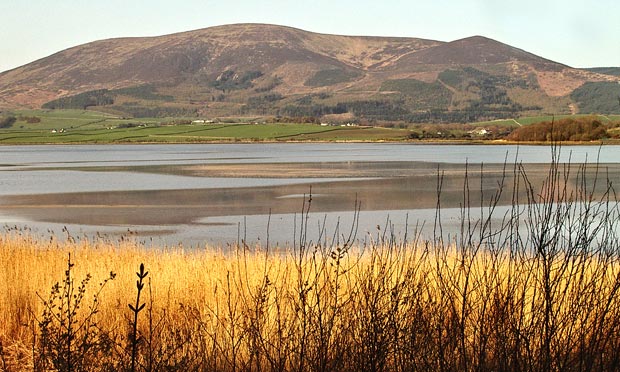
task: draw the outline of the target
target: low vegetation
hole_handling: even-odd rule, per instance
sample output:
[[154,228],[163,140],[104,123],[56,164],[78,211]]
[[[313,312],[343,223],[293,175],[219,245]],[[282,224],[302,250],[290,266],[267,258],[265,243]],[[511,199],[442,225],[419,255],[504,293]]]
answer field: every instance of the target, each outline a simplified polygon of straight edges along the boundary
[[1,116],[0,119],[0,128],[9,128],[13,126],[13,125],[17,120],[18,119],[14,116],[12,115],[8,115],[6,116]]
[[620,114],[620,84],[617,82],[588,82],[581,86],[571,93],[571,97],[577,104],[581,112],[596,112],[606,114]]
[[[45,241],[34,240],[26,231],[12,229],[0,237],[0,357],[2,370],[115,371],[260,371],[565,371],[618,370],[620,366],[620,272],[619,209],[610,180],[585,181],[586,166],[572,166],[553,162],[543,185],[532,185],[521,166],[508,170],[491,198],[471,206],[468,175],[463,182],[463,204],[460,233],[450,238],[442,234],[441,210],[437,209],[433,240],[421,241],[415,232],[397,239],[389,224],[358,237],[355,222],[347,232],[313,237],[307,235],[308,214],[313,203],[311,194],[306,200],[290,247],[272,247],[267,239],[263,247],[249,247],[242,242],[223,248],[187,251],[178,246],[149,251],[125,236],[119,240],[79,238],[70,235]],[[513,205],[497,217],[496,202],[502,193],[512,193]],[[437,193],[441,195],[442,175],[438,174]]]
[[174,97],[169,95],[162,95],[157,93],[155,87],[149,84],[144,84],[146,85],[142,85],[124,88],[112,90],[111,93],[115,95],[124,95],[130,97],[147,100],[156,100],[170,102],[174,101]]
[[82,93],[71,96],[59,98],[55,100],[45,103],[41,108],[48,109],[80,109],[84,110],[89,107],[110,105],[114,103],[114,98],[107,89],[102,89],[98,90],[95,90]]
[[[117,98],[122,96],[149,101],[170,102],[174,101],[174,97],[167,95],[161,95],[156,92],[153,86],[149,84],[113,90],[104,89],[89,91],[74,95],[56,99],[46,103],[42,107],[43,109],[66,110],[85,110],[91,107],[108,107],[112,105],[116,102]],[[163,106],[154,107],[151,105],[139,105],[126,101],[122,104],[113,106],[115,110],[123,112],[135,117],[161,117],[175,115],[188,111],[188,108],[178,108]],[[196,109],[191,109],[194,113]]]
[[263,75],[263,73],[259,71],[247,71],[243,73],[237,73],[233,70],[227,70],[222,73],[215,79],[208,83],[214,88],[220,90],[224,92],[234,90],[245,89],[249,88],[253,86],[253,80],[257,79]]
[[428,83],[413,79],[398,79],[394,80],[387,80],[382,83],[380,90],[386,92],[393,91],[398,92],[407,97],[411,100],[415,109],[438,108],[446,108],[451,104],[452,93],[438,81],[432,83]]
[[141,119],[146,118],[158,118],[175,117],[179,118],[188,117],[194,117],[198,114],[196,109],[180,107],[160,106],[146,106],[140,105],[126,104],[121,106],[115,107],[115,111],[124,115],[125,116]]
[[620,76],[620,67],[601,67],[599,68],[587,68],[586,70],[598,73],[614,76]]
[[507,137],[508,140],[517,141],[549,142],[556,141],[591,141],[600,140],[608,137],[607,131],[608,127],[595,117],[584,117],[580,118],[567,118],[556,121],[552,120],[534,124],[518,128],[511,132]]
[[348,82],[356,78],[362,74],[354,70],[348,70],[336,68],[334,69],[332,68],[318,71],[304,83],[306,86],[317,87],[329,86],[341,83]]

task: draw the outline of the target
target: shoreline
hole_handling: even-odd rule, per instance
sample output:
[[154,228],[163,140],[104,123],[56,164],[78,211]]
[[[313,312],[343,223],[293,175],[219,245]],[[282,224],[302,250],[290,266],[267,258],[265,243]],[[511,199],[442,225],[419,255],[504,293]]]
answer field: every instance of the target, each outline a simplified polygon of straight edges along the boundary
[[306,143],[311,144],[315,143],[322,144],[362,144],[369,143],[425,145],[482,145],[495,146],[514,145],[537,146],[593,146],[620,145],[620,140],[615,139],[599,141],[565,141],[551,142],[529,141],[487,140],[353,140],[260,140],[238,139],[233,139],[229,140],[209,140],[187,141],[96,141],[70,142],[32,142],[6,143],[0,142],[0,147],[29,146],[62,146],[73,145],[77,146],[84,145],[173,145],[216,144],[220,145],[233,144],[301,144]]

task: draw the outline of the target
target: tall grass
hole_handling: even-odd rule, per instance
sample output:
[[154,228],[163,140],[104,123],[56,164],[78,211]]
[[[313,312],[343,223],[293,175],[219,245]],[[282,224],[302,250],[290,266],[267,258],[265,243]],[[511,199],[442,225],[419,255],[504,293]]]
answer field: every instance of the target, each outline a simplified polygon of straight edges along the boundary
[[[464,177],[461,232],[450,238],[442,234],[441,209],[437,214],[434,239],[422,240],[415,233],[399,241],[388,228],[371,233],[360,243],[355,224],[346,234],[334,238],[307,236],[311,197],[305,201],[292,247],[249,247],[242,242],[225,250],[186,251],[180,248],[148,250],[127,240],[117,242],[73,238],[41,242],[18,230],[0,236],[0,366],[1,370],[168,371],[579,371],[620,370],[620,253],[617,197],[603,170],[557,163],[555,154],[544,182],[534,185],[520,165],[507,169],[494,194],[472,195],[469,175]],[[51,307],[48,293],[69,287],[68,307]],[[503,193],[512,195],[512,207],[498,218],[495,207]],[[438,208],[441,200],[442,176],[437,174]],[[45,329],[59,329],[55,339],[46,336]],[[586,171],[600,174],[593,182],[585,177]],[[61,323],[62,315],[71,313],[72,321]]]

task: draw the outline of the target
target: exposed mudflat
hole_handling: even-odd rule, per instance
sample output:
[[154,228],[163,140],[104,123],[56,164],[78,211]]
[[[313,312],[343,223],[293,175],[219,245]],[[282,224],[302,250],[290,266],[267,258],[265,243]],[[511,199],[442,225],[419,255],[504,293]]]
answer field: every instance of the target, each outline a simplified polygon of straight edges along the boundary
[[[231,187],[165,190],[136,190],[20,195],[3,197],[0,201],[0,208],[6,213],[29,220],[71,224],[102,225],[168,225],[191,224],[202,218],[218,216],[299,213],[312,195],[311,212],[351,211],[359,204],[362,211],[419,209],[436,208],[438,199],[442,208],[459,208],[464,202],[479,208],[481,199],[485,205],[500,189],[502,194],[498,201],[499,206],[509,204],[513,201],[512,189],[516,176],[523,183],[522,175],[514,167],[495,164],[467,167],[463,165],[408,162],[386,163],[347,162],[326,164],[318,163],[188,165],[180,167],[143,167],[138,171],[201,177],[316,178],[312,183],[250,187]],[[529,164],[523,166],[529,182],[536,187],[547,174],[549,165]],[[600,171],[600,177],[608,177],[620,183],[620,164],[604,166],[605,172]],[[577,169],[569,177],[569,192],[578,186]],[[596,169],[592,168],[587,171],[586,181],[593,179]],[[520,192],[520,200],[526,203],[525,194]],[[598,184],[600,188],[606,185],[601,179]],[[324,177],[331,181],[321,181]],[[90,170],[96,172],[98,167]],[[108,167],[107,172],[114,170]]]

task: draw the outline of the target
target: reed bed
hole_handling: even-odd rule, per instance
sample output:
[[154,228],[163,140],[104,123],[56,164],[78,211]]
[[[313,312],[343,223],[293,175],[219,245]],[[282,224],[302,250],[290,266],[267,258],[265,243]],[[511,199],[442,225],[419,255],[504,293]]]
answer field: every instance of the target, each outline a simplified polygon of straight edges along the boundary
[[[551,163],[548,176],[542,184],[532,185],[519,165],[506,172],[506,180],[490,195],[480,196],[478,207],[471,206],[468,178],[464,180],[461,232],[449,239],[442,235],[440,208],[434,223],[435,238],[422,241],[416,233],[398,240],[386,227],[360,239],[353,225],[349,234],[330,240],[318,236],[315,243],[306,235],[311,196],[305,203],[292,247],[249,247],[242,242],[223,250],[147,249],[131,240],[111,241],[81,238],[41,241],[17,230],[0,236],[0,369],[4,371],[30,370],[91,371],[611,371],[620,369],[620,246],[618,239],[618,205],[613,186],[604,176],[594,181],[584,179],[585,167]],[[498,220],[492,218],[501,193],[512,193],[513,207]],[[438,174],[438,197],[443,182]]]

